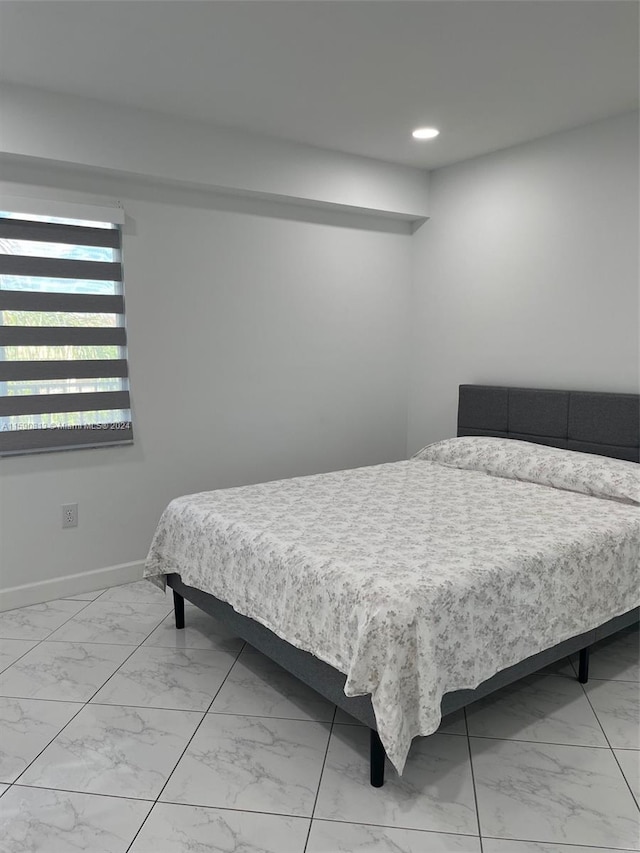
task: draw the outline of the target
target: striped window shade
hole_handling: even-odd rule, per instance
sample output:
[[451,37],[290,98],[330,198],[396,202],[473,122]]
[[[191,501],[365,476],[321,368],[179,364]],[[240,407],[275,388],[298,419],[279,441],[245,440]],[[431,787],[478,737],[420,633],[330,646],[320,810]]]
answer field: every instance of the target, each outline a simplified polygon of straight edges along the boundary
[[133,439],[130,406],[121,251],[121,228],[123,213],[119,208],[92,208],[61,206],[68,215],[51,215],[47,205],[26,204],[11,206],[2,198],[0,214],[0,456],[131,443]]

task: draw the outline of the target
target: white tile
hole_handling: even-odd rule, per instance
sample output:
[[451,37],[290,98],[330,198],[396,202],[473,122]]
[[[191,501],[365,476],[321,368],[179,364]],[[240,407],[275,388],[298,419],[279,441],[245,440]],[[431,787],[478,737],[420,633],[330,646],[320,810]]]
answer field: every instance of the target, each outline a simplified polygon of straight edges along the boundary
[[130,853],[190,853],[225,851],[243,853],[303,853],[309,828],[309,819],[170,804],[157,803],[131,848]]
[[84,601],[91,601],[96,599],[106,590],[102,589],[86,592],[75,595],[69,595],[65,597],[65,600]]
[[0,675],[0,695],[26,698],[86,702],[118,668],[132,651],[134,646],[57,642],[46,641],[38,645]]
[[227,652],[195,649],[178,650],[149,647],[140,647],[94,697],[92,701],[96,703],[206,711],[234,663],[235,657]]
[[0,783],[0,797],[8,790],[10,786],[8,784]]
[[0,730],[2,734],[0,741],[0,779],[4,782],[13,782],[83,706],[78,703],[59,702],[24,699],[0,698]]
[[245,649],[236,663],[211,707],[211,712],[332,722],[334,713],[334,705],[265,656],[254,651],[247,653]]
[[241,639],[235,636],[214,618],[195,607],[185,607],[185,613],[186,625],[184,629],[176,629],[172,612],[145,641],[144,645],[179,649],[184,648],[219,649],[237,653],[241,650],[244,643]]
[[330,728],[325,724],[306,721],[208,714],[178,765],[161,797],[162,801],[270,812],[300,816],[310,816],[313,808]]
[[3,853],[126,853],[128,847],[150,809],[151,803],[117,798],[13,786],[3,797],[0,812],[0,835]]
[[621,853],[619,848],[567,845],[559,846],[553,843],[550,844],[541,842],[503,840],[483,838],[483,849],[484,853]]
[[201,719],[201,714],[192,712],[91,705],[87,705],[20,778],[20,784],[145,799],[157,797]]
[[640,749],[640,689],[638,683],[622,681],[594,681],[585,684],[584,688],[608,739],[613,748],[630,749]]
[[637,800],[640,802],[640,752],[635,750],[614,750],[615,755],[621,767],[627,781]]
[[0,613],[0,637],[7,639],[36,640],[43,640],[87,605],[82,602],[59,600],[29,606]]
[[577,680],[551,675],[538,674],[519,681],[467,707],[467,720],[469,735],[473,736],[592,746],[607,746],[607,741],[581,685]]
[[37,641],[18,640],[8,639],[0,639],[0,672],[8,667],[36,645]]
[[589,674],[591,679],[640,681],[640,633],[637,626],[599,642],[592,647],[590,655]]
[[400,778],[387,760],[384,787],[379,789],[371,787],[369,779],[369,733],[367,729],[354,726],[334,725],[314,817],[448,833],[477,835],[477,823],[467,739],[456,735],[438,734],[414,740],[403,774]]
[[469,836],[437,833],[413,830],[314,820],[312,826],[306,853],[480,853],[481,849],[479,839]]
[[75,642],[125,644],[138,645],[148,636],[167,614],[169,607],[161,604],[139,604],[109,601],[102,601],[102,597],[88,605],[75,617],[49,637],[49,641],[66,641]]
[[165,592],[147,580],[142,580],[108,589],[101,595],[101,601],[115,601],[133,603],[139,603],[152,604],[156,603],[173,607],[173,598],[169,589]]
[[471,738],[475,782],[482,836],[534,840],[548,843],[624,847],[636,850],[640,842],[637,808],[611,751],[607,749],[561,745],[537,744],[514,741]]

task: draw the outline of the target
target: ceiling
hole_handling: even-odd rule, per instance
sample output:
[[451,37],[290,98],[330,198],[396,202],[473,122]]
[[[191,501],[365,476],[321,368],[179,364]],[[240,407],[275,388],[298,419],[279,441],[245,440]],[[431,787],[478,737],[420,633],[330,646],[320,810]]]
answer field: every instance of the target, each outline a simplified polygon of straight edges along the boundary
[[[455,0],[405,2],[401,0],[363,0],[275,2],[159,0],[60,2],[56,0],[0,0],[0,79],[110,101],[413,166],[434,168],[638,107],[638,3],[627,0]],[[420,125],[438,126],[442,134],[432,142],[412,141],[411,130]]]

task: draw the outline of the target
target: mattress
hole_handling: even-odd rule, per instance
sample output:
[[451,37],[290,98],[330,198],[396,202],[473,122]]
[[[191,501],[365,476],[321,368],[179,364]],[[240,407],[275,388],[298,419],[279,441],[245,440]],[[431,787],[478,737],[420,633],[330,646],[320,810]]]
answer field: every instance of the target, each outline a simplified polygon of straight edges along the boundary
[[476,686],[500,670],[639,606],[638,567],[640,560],[640,509],[630,504],[417,458],[405,461],[184,496],[172,501],[161,517],[144,572],[149,578],[177,572],[184,582],[229,603],[238,612],[261,623],[289,643],[318,657],[346,675],[345,693],[349,696],[370,694],[382,743],[397,771],[402,772],[412,738],[438,729],[443,693]]

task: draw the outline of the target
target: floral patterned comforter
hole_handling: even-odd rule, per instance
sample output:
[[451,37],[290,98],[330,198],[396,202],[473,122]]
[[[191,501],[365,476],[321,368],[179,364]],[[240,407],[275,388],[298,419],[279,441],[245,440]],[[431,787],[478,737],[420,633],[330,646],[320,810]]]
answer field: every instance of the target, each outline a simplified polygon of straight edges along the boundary
[[639,605],[640,508],[573,492],[414,459],[407,461],[191,495],[175,499],[164,512],[151,545],[145,575],[181,574],[183,582],[212,594],[274,631],[279,637],[329,663],[347,676],[345,691],[348,696],[370,693],[382,741],[392,763],[401,773],[413,736],[433,733],[440,723],[440,701],[445,692],[476,686],[500,670]]

